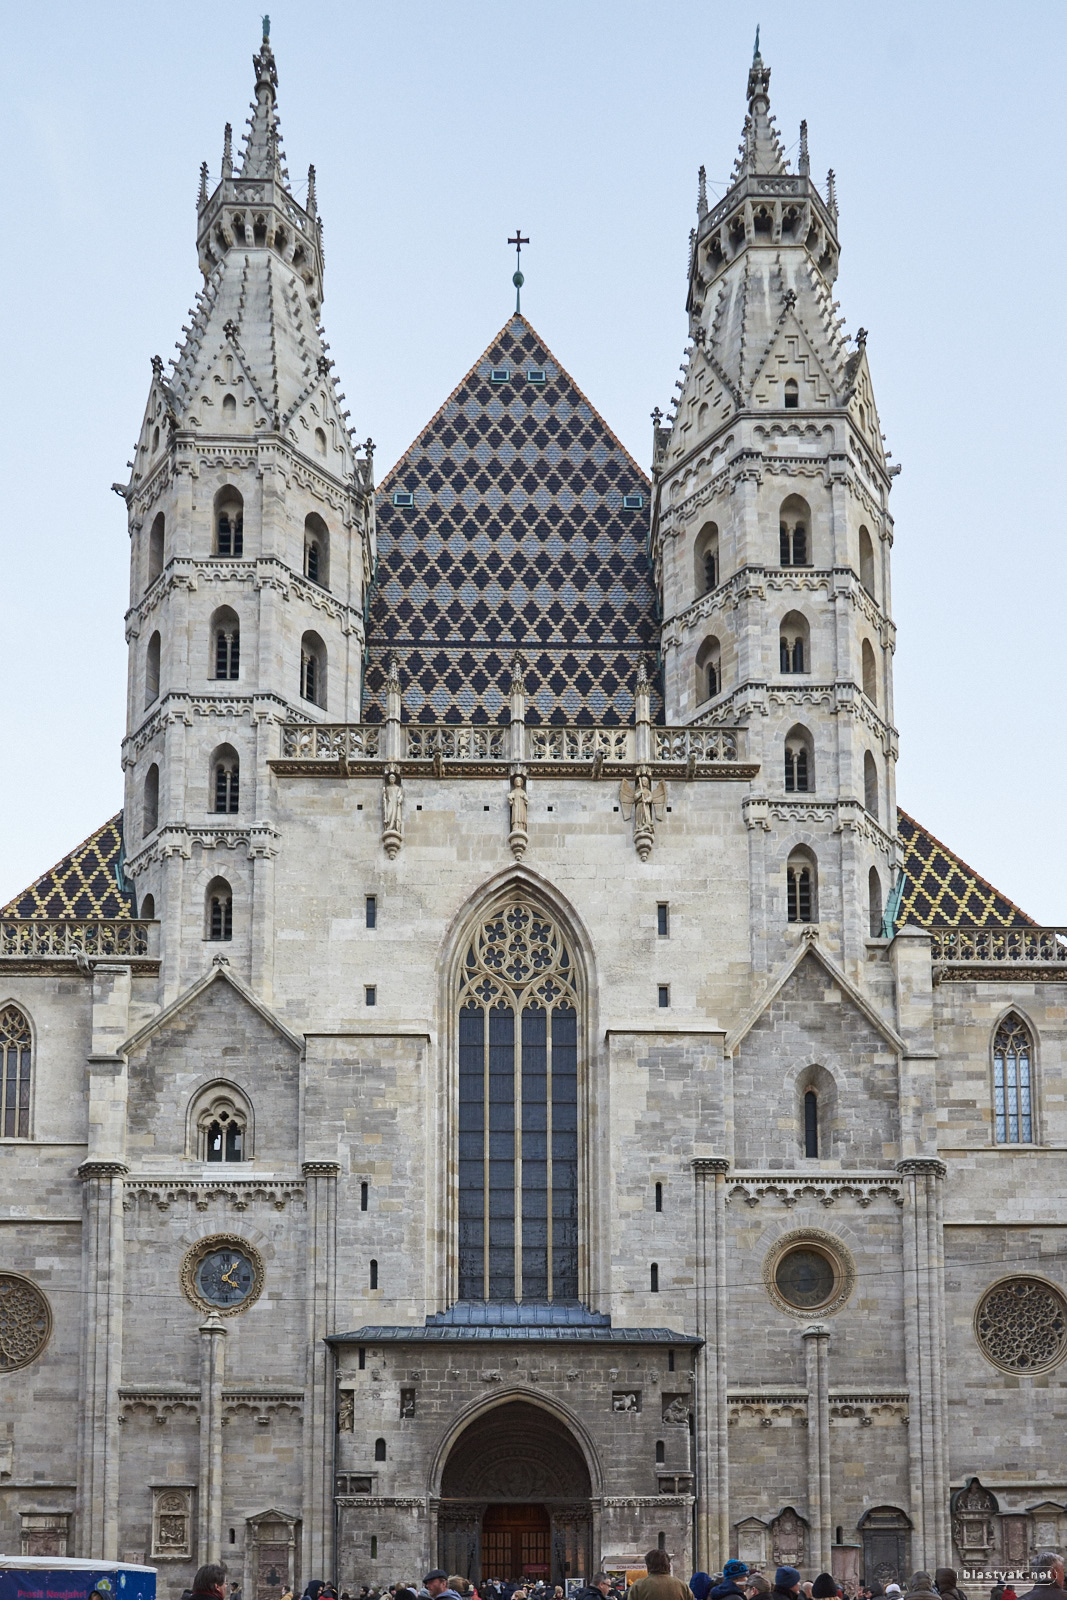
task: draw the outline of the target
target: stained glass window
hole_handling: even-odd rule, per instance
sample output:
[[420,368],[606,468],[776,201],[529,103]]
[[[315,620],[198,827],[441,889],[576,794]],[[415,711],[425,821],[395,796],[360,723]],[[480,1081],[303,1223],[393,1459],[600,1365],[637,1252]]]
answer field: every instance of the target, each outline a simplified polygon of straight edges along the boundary
[[0,1013],[0,1126],[3,1137],[29,1137],[29,1119],[32,1043],[29,1022],[16,1006],[7,1006]]
[[576,1301],[578,1297],[577,1124],[578,1005],[575,978],[568,947],[558,927],[544,913],[517,897],[481,925],[467,952],[462,975],[459,1008],[459,1293],[462,1300]]
[[1018,1014],[1011,1013],[999,1024],[994,1041],[994,1099],[996,1143],[1032,1143],[1031,1071],[1032,1047],[1029,1031]]

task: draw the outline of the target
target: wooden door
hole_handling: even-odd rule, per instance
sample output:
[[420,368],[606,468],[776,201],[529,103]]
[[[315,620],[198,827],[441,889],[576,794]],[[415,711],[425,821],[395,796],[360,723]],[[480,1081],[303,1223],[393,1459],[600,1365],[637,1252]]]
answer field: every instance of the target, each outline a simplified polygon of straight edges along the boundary
[[522,1579],[548,1579],[551,1575],[551,1530],[550,1517],[544,1505],[507,1503],[488,1506],[483,1519],[481,1546],[481,1574],[483,1582],[492,1578],[515,1581]]

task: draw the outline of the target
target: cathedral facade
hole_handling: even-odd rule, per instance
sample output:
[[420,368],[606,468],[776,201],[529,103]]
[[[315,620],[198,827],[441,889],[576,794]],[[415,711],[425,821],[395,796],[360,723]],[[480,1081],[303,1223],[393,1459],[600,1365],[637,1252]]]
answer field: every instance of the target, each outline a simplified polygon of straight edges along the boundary
[[881,433],[863,331],[850,338],[837,314],[838,213],[833,183],[811,179],[805,128],[793,168],[770,117],[768,66],[754,56],[741,146],[727,193],[713,205],[701,177],[688,280],[689,335],[672,413],[655,416],[648,467],[633,460],[525,315],[516,311],[384,479],[350,427],[322,326],[323,260],[313,169],[298,201],[280,147],[275,59],[263,38],[247,137],[198,196],[197,245],[203,284],[173,365],[157,360],[124,499],[131,542],[124,809],[2,911],[0,953],[0,1549],[149,1561],[176,1598],[199,1563],[221,1559],[257,1600],[317,1576],[354,1586],[449,1572],[562,1581],[629,1566],[657,1542],[684,1572],[742,1560],[874,1581],[945,1563],[1012,1563],[1067,1536],[1067,1211],[1067,934],[1038,926],[897,806],[894,775],[891,464]]

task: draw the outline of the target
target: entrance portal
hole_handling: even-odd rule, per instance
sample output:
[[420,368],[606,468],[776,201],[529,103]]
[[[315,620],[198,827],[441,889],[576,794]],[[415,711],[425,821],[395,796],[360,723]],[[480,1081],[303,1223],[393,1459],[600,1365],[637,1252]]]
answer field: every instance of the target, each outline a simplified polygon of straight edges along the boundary
[[490,1410],[471,1423],[455,1443],[443,1470],[438,1517],[438,1558],[441,1568],[476,1582],[493,1578],[513,1580],[542,1578],[554,1584],[592,1576],[592,1521],[590,1476],[582,1450],[566,1426],[538,1406],[514,1400]]

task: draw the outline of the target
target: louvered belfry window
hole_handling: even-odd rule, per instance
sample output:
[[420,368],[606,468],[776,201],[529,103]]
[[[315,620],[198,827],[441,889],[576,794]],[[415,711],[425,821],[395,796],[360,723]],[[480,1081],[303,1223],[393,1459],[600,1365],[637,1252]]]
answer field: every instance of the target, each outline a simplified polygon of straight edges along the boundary
[[7,1006],[0,1013],[0,1127],[3,1137],[27,1138],[29,1133],[32,1040],[29,1022],[16,1006]]
[[468,949],[462,972],[459,1000],[459,1298],[470,1301],[576,1301],[578,1297],[578,984],[566,938],[551,917],[518,895],[480,926]]

